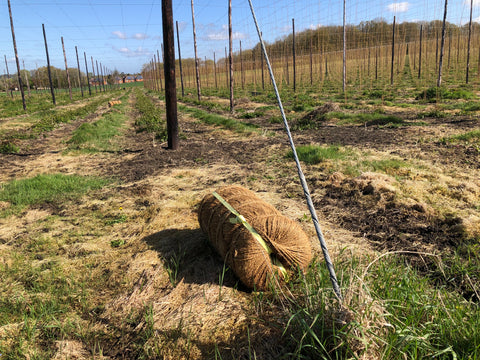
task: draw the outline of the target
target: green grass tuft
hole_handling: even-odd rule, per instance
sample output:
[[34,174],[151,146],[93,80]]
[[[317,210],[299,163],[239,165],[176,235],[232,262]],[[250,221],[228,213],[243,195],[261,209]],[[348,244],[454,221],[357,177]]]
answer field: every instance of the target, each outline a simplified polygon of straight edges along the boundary
[[86,177],[74,175],[52,174],[45,174],[43,175],[38,175],[32,178],[18,180],[14,180],[5,184],[0,187],[0,201],[8,202],[18,211],[29,205],[36,205],[49,202],[58,202],[80,196],[90,190],[98,189],[108,184],[109,180],[93,177]]
[[[308,164],[317,164],[322,162],[328,159],[331,160],[341,160],[353,155],[353,152],[345,148],[336,145],[332,145],[325,147],[321,146],[309,145],[304,146],[299,146],[296,148],[297,154],[300,160]],[[294,152],[290,151],[287,153],[287,157],[293,158],[293,153]]]
[[259,127],[255,124],[245,123],[241,122],[231,118],[227,118],[223,116],[217,114],[213,114],[200,109],[191,108],[179,104],[179,110],[190,114],[196,118],[207,124],[212,125],[221,126],[226,129],[234,131],[240,133],[250,132]]
[[110,151],[115,150],[115,144],[111,143],[111,139],[120,134],[119,130],[123,125],[126,117],[122,114],[116,112],[114,113],[107,113],[99,120],[93,123],[84,123],[74,131],[72,137],[68,142],[69,148],[91,152],[100,151]]

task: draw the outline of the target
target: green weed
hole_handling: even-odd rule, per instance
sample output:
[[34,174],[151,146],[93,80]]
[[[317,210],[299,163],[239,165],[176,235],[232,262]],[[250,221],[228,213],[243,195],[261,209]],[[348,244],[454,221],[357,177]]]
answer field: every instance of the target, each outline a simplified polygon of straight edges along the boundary
[[[326,147],[322,146],[307,145],[305,146],[299,146],[296,148],[297,154],[300,160],[308,164],[317,164],[322,162],[328,159],[331,160],[341,160],[351,156],[354,154],[351,150],[335,145],[331,145]],[[293,158],[293,153],[294,152],[290,151],[287,153],[287,157]]]
[[209,113],[203,110],[199,109],[192,108],[181,105],[178,106],[179,110],[190,114],[196,118],[207,124],[221,126],[226,129],[234,131],[240,133],[244,133],[254,131],[258,126],[253,124],[245,123],[236,120],[231,118],[227,118],[220,115],[216,114]]
[[5,201],[10,203],[16,210],[20,210],[27,206],[50,202],[58,202],[80,196],[90,190],[98,189],[108,184],[110,180],[92,177],[86,177],[74,175],[52,174],[42,174],[29,179],[14,180],[2,185],[0,189],[0,201]]

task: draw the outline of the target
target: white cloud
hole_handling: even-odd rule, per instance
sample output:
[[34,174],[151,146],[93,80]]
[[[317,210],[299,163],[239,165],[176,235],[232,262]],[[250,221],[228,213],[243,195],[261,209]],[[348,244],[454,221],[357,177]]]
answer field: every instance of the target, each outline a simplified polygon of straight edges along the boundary
[[[226,25],[222,25],[222,29],[217,31],[211,30],[205,37],[206,40],[220,41],[224,41],[229,39],[228,34],[228,26]],[[232,32],[232,40],[243,39],[247,38],[245,33],[237,32]]]
[[[480,0],[473,0],[473,6],[476,7],[480,7]],[[464,0],[464,5],[468,6],[469,8],[470,6],[470,0]]]
[[321,24],[310,24],[309,29],[311,30],[315,30],[320,28],[321,26]]
[[137,33],[133,35],[132,38],[138,40],[143,40],[149,37],[149,36],[143,33]]
[[398,2],[387,5],[387,9],[391,12],[398,13],[407,12],[409,8],[410,5],[409,2]]
[[473,22],[480,23],[480,16],[474,19],[473,18]]
[[121,39],[126,39],[127,37],[126,33],[119,31],[113,31],[112,34],[118,38]]
[[133,50],[127,47],[123,47],[119,48],[113,47],[114,50],[122,54],[127,57],[143,57],[148,56],[146,57],[152,56],[152,53],[147,49],[141,48],[143,47],[138,47],[137,49]]

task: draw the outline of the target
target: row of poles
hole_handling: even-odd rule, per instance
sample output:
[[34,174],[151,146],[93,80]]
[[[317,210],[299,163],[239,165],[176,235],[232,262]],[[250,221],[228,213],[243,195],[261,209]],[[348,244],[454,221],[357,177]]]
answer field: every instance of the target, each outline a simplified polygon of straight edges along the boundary
[[[96,92],[106,92],[105,82],[106,84],[105,78],[109,71],[101,62],[99,67],[99,62],[91,57],[91,62],[93,78],[93,84]],[[8,5],[13,44],[17,71],[17,79],[19,87],[21,93],[23,109],[27,109],[23,84],[15,36],[10,0],[8,0]],[[49,54],[45,28],[44,24],[42,24],[43,35],[44,39],[46,54],[48,74],[49,86],[53,103],[56,106],[56,101],[54,88],[52,78]],[[73,101],[71,80],[69,72],[63,36],[61,38],[66,74],[69,91],[69,96],[71,101]],[[82,86],[80,65],[77,46],[75,46],[78,74],[78,81],[83,98],[84,96],[84,91]],[[86,54],[84,51],[85,68],[89,95],[92,96],[91,82],[90,82],[87,58]],[[10,78],[8,67],[7,58],[4,54],[7,74],[7,78]],[[26,76],[27,87],[30,94],[30,86],[28,82],[28,76]],[[95,64],[96,66],[96,74],[95,71]]]
[[[448,0],[445,0],[440,44],[438,44],[438,33],[437,31],[436,70],[436,86],[440,88],[443,79],[442,75],[444,60],[446,37],[446,20],[448,4]],[[161,59],[157,50],[157,55],[152,58],[144,73],[145,85],[155,90],[163,90],[161,75]],[[233,66],[231,26],[231,6],[229,3],[229,54],[226,48],[224,65],[227,87],[230,87],[230,107],[233,112]],[[194,75],[197,91],[197,99],[201,100],[202,92],[199,65],[200,61],[197,53],[194,8],[193,0],[191,0],[193,33],[195,60],[195,70]],[[396,16],[394,17],[392,27],[390,75],[390,85],[394,84],[395,61],[400,62],[400,53],[396,54],[397,32]],[[342,86],[344,93],[346,89],[347,67],[347,38],[345,13],[346,9],[346,1],[344,0],[343,33],[343,67]],[[295,20],[292,18],[292,34],[293,90],[296,91],[297,75],[295,35]],[[470,0],[470,20],[468,30],[468,44],[466,72],[466,83],[469,83],[470,53],[472,34],[472,20],[473,0]],[[184,77],[177,21],[177,35],[178,57],[180,72],[180,81],[183,97],[185,94]],[[422,74],[422,57],[423,25],[420,25],[420,43],[418,57],[418,79]],[[244,85],[244,68],[241,41],[239,57],[242,89]],[[215,86],[218,87],[217,76],[217,67],[216,54],[213,53],[213,69]],[[311,43],[310,50],[310,82],[313,83],[313,56]],[[378,78],[378,46],[375,45],[375,68],[376,78]],[[265,89],[263,57],[260,57],[261,65],[262,88]],[[408,45],[414,45],[413,43],[399,44],[408,53]],[[208,85],[208,63],[205,57],[205,67],[207,74],[206,80]],[[328,74],[327,61],[327,56],[325,56],[325,73]],[[254,51],[252,49],[252,60],[255,65]],[[288,81],[288,60],[286,64],[287,70],[287,83]],[[448,44],[450,52],[451,37]],[[370,47],[368,57],[370,62]],[[414,51],[416,52],[416,40]],[[416,53],[414,59],[414,69],[415,63]],[[162,48],[162,59],[163,57],[163,46]]]

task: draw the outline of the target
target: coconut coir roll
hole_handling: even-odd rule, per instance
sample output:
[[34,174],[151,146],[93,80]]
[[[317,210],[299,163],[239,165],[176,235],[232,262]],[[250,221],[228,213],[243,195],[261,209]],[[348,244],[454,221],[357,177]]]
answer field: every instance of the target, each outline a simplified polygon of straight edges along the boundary
[[[199,206],[198,216],[201,229],[206,233],[213,246],[241,281],[249,288],[260,290],[264,290],[271,284],[283,280],[285,272],[296,266],[303,270],[307,267],[311,259],[311,248],[309,239],[299,224],[283,215],[271,205],[259,198],[251,191],[239,186],[222,187],[215,192],[219,195],[210,194],[206,195]],[[253,233],[249,228],[248,223],[254,229]],[[262,239],[255,236],[254,232],[258,233]]]

